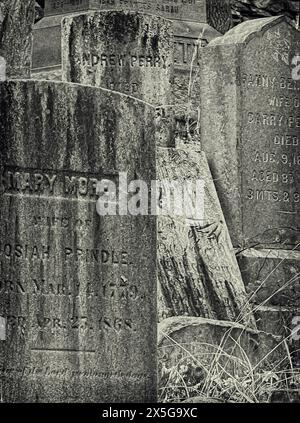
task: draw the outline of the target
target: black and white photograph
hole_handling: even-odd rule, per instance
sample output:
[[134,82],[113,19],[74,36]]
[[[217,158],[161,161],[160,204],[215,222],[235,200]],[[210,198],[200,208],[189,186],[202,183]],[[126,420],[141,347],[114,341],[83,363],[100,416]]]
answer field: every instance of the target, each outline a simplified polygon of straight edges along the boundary
[[300,0],[0,0],[0,416],[6,404],[63,404],[100,405],[97,422],[119,419],[132,422],[139,418],[199,420],[201,405],[300,404]]

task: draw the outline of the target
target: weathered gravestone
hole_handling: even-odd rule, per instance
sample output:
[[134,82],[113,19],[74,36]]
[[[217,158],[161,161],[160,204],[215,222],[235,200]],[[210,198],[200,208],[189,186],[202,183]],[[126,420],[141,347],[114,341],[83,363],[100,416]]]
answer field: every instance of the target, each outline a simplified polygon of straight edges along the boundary
[[227,392],[231,401],[238,401],[234,395],[234,390],[227,391],[231,380],[235,381],[234,385],[237,392],[241,392],[247,396],[246,402],[257,402],[257,396],[263,392],[262,385],[265,383],[258,379],[261,390],[259,394],[251,389],[245,389],[250,374],[259,374],[261,369],[271,368],[279,370],[282,365],[282,357],[286,352],[281,339],[270,334],[248,328],[243,325],[233,322],[195,317],[179,316],[166,319],[159,323],[158,328],[158,395],[160,401],[191,398],[200,394],[203,400],[191,402],[219,402],[214,398],[225,398],[224,393]]
[[7,341],[1,343],[1,378],[3,401],[8,402],[140,402],[156,401],[156,218],[149,216],[99,216],[96,211],[96,184],[103,179],[118,184],[119,172],[127,172],[128,183],[138,175],[147,183],[155,177],[155,114],[151,108],[127,96],[109,93],[98,88],[68,84],[17,80],[0,85],[0,278],[0,313],[7,321]]
[[171,27],[171,22],[167,21],[162,18],[151,15],[145,15],[133,12],[95,12],[80,15],[67,17],[63,20],[62,37],[63,66],[62,77],[64,81],[73,82],[101,87],[128,94],[141,99],[151,104],[169,104],[170,100],[173,63],[173,47]]
[[133,11],[155,15],[172,20],[174,25],[174,33],[175,53],[174,62],[179,69],[184,70],[189,69],[191,62],[200,45],[205,45],[212,39],[229,29],[231,25],[231,12],[229,0],[194,0],[164,1],[160,0],[132,1],[113,0],[109,1],[84,1],[71,2],[67,0],[58,1],[46,0],[45,5],[45,17],[35,25],[34,30],[33,68],[36,75],[45,78],[60,78],[61,60],[61,19],[68,14],[76,14],[96,10]]
[[34,12],[35,0],[0,0],[0,78],[1,82],[7,78],[29,77],[31,68],[32,46],[32,28],[34,20]]
[[[157,154],[157,174],[162,184],[161,188],[166,198],[166,188],[168,191],[170,208],[163,202],[161,213],[158,218],[158,298],[159,320],[173,316],[199,316],[212,319],[236,321],[255,327],[254,319],[248,301],[244,285],[212,178],[204,153],[190,146],[186,146],[185,149],[175,149],[159,148]],[[196,189],[196,183],[202,184],[202,190]],[[171,186],[164,186],[163,181],[167,181]],[[173,207],[177,200],[177,207]],[[199,213],[201,207],[203,212]]]
[[300,81],[293,79],[293,58],[300,54],[300,33],[282,17],[276,17],[246,22],[229,31],[225,36],[215,40],[203,51],[201,77],[201,141],[208,158],[234,246],[242,250],[254,248],[240,253],[242,274],[251,292],[259,295],[264,305],[287,305],[299,307],[300,233],[299,229],[300,217],[299,211],[300,199],[299,169],[300,161],[299,139],[300,129]]

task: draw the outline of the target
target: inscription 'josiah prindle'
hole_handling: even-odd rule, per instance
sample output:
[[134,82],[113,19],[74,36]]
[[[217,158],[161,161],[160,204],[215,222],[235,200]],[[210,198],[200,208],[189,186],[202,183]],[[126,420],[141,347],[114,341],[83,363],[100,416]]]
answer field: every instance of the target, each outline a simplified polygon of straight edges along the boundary
[[60,254],[65,262],[74,262],[99,263],[107,265],[115,265],[128,266],[132,264],[126,251],[119,251],[115,250],[109,251],[104,249],[94,248],[84,248],[77,246],[65,246],[60,250],[57,249],[48,245],[36,245],[29,243],[18,243],[14,244],[10,242],[4,242],[0,241],[0,259],[29,260],[27,261],[38,260],[49,260],[54,259],[57,254]]

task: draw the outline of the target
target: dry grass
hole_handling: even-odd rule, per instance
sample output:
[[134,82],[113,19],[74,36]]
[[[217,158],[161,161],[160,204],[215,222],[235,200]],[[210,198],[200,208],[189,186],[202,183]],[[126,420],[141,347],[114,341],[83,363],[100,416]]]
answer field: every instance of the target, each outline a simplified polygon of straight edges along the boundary
[[[179,344],[167,334],[163,335],[179,349],[183,352],[184,357],[171,368],[167,368],[163,362],[160,363],[160,372],[159,401],[164,402],[176,402],[186,400],[193,397],[200,397],[204,401],[247,403],[282,402],[300,402],[300,373],[299,362],[294,366],[290,348],[293,333],[289,334],[280,341],[254,365],[241,344],[242,331],[237,339],[233,339],[231,328],[224,335],[219,346],[201,343],[207,351],[196,356],[189,351],[189,346]],[[274,292],[261,304],[252,306],[253,312],[268,302],[281,291],[298,281],[300,276],[299,273]],[[260,285],[255,292],[251,294],[237,319],[239,323],[245,319],[245,311],[258,290],[264,286],[271,275],[284,261],[284,258]],[[278,348],[282,353],[282,357],[274,362],[274,354]],[[235,348],[228,349],[228,340]],[[292,354],[299,354],[299,350],[294,349]],[[300,243],[294,249],[298,248]]]
[[[165,335],[176,347],[182,350],[184,356],[172,367],[168,369],[162,361],[160,365],[159,402],[176,402],[186,400],[193,397],[201,397],[205,401],[248,403],[254,403],[271,402],[280,396],[286,401],[294,402],[297,398],[300,402],[300,369],[294,368],[292,358],[287,343],[287,338],[280,342],[275,348],[285,345],[287,354],[276,362],[267,360],[272,351],[263,357],[258,364],[253,365],[246,352],[240,344],[227,334],[219,346],[201,343],[202,351],[204,346],[207,352],[202,352],[197,355],[190,353],[188,346],[179,344],[167,335]],[[229,353],[225,346],[228,336],[237,348]]]

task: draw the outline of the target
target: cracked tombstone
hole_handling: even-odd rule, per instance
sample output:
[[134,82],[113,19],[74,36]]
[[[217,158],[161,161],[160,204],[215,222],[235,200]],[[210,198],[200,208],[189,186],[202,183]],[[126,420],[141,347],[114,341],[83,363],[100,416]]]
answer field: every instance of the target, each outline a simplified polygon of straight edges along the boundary
[[[287,316],[292,307],[296,315],[300,315],[299,304],[300,238],[299,234],[300,216],[299,152],[300,104],[299,99],[300,81],[292,78],[294,56],[300,55],[300,33],[283,17],[274,17],[246,22],[229,31],[225,36],[215,40],[203,51],[201,75],[201,97],[203,101],[201,112],[201,136],[203,148],[207,155],[234,246],[240,251],[239,259],[243,277],[253,301],[263,306],[258,312],[268,317],[261,319],[261,324],[270,327],[266,320],[273,316],[272,321],[280,320],[282,306],[286,307]],[[290,324],[290,317],[287,322],[282,321],[282,329]]]
[[7,321],[6,342],[0,344],[1,376],[4,402],[155,402],[156,396],[156,216],[115,215],[99,216],[96,211],[98,181],[104,179],[118,185],[121,173],[126,172],[128,183],[138,176],[148,184],[156,178],[155,147],[155,109],[127,96],[92,87],[43,81],[14,80],[0,84],[0,260],[0,313]]
[[[187,146],[183,149],[174,149],[158,148],[157,159],[159,181],[173,181],[174,187],[167,193],[171,196],[162,205],[158,215],[158,276],[159,320],[174,316],[198,316],[218,320],[234,321],[255,327],[255,323],[251,309],[248,303],[245,288],[231,242],[226,224],[204,153],[191,146]],[[201,183],[203,188],[197,191],[196,182]],[[176,201],[176,209],[171,207]],[[187,208],[186,204],[193,205]],[[171,205],[170,211],[167,204]],[[187,180],[190,185],[186,186]]]
[[35,0],[0,0],[0,80],[2,81],[8,78],[26,78],[30,77],[31,68],[32,46],[32,27],[34,22],[35,4]]

